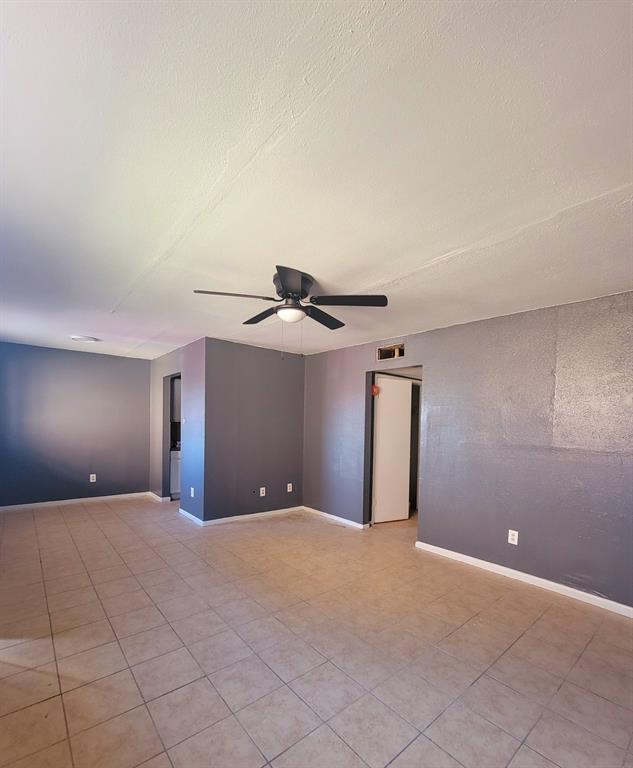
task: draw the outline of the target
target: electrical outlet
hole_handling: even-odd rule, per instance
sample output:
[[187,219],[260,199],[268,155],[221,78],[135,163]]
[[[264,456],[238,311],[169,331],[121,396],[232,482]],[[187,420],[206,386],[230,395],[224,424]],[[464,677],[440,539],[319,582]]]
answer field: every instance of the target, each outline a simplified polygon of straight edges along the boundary
[[510,529],[508,531],[508,542],[509,544],[518,545],[518,531]]
[[194,487],[190,487],[190,497],[193,498],[195,497]]
[[266,495],[266,487],[260,487],[259,490],[259,496],[261,497],[265,497]]
[[293,491],[293,484],[291,483],[287,483],[287,492],[290,493]]
[[89,478],[89,482],[92,483],[96,483],[96,474],[90,474]]

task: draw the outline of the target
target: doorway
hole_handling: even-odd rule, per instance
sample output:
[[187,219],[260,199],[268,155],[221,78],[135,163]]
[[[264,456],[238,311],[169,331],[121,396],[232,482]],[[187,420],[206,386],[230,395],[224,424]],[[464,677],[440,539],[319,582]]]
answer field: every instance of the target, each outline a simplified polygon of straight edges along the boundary
[[371,459],[369,466],[371,473],[369,514],[371,524],[401,521],[415,521],[418,509],[422,367],[416,366],[374,373],[372,379],[371,436]]
[[163,497],[175,500],[180,499],[181,451],[181,373],[164,376],[163,384]]

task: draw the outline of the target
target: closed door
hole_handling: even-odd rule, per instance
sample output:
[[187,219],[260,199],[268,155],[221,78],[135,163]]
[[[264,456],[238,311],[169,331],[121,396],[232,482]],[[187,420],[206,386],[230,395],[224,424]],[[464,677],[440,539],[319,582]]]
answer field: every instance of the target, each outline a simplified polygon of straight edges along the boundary
[[377,375],[375,381],[380,391],[374,398],[374,437],[372,507],[372,519],[374,523],[408,519],[409,515],[409,496],[411,429],[411,410],[412,382],[407,379],[381,375]]

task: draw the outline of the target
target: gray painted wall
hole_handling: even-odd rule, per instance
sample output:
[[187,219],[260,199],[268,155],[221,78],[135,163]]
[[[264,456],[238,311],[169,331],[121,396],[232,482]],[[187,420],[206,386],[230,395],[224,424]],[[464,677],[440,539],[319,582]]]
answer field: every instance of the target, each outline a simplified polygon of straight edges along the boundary
[[[181,413],[181,491],[180,508],[201,520],[204,520],[204,508],[207,486],[205,475],[205,452],[206,372],[206,339],[202,338],[182,348]],[[194,488],[194,498],[190,493],[190,488]]]
[[[406,336],[406,358],[400,362],[376,363],[374,343],[308,357],[306,361],[304,504],[359,522],[363,520],[364,443],[367,370],[386,370],[404,365],[423,365],[419,540],[516,569],[633,605],[633,484],[631,400],[633,297],[631,293]],[[507,529],[519,530],[519,547],[507,544]]]
[[[206,483],[204,520],[296,506],[302,503],[303,423],[304,397],[304,359],[298,355],[282,355],[276,351],[206,338],[206,440],[205,455]],[[260,499],[258,492],[260,485],[267,488],[266,496]],[[287,493],[286,488],[288,482],[293,482],[293,493]]]
[[[275,351],[208,338],[199,340],[177,351],[152,362],[151,488],[157,495],[168,496],[168,474],[164,463],[164,429],[167,400],[163,387],[164,377],[181,372],[182,431],[180,508],[202,520],[207,520],[300,505],[302,500],[304,362],[300,355],[282,355]],[[259,497],[259,486],[267,487],[266,497]],[[286,493],[287,482],[293,482],[293,492]],[[194,487],[194,498],[189,492]]]
[[[150,361],[0,342],[0,506],[145,491],[149,488],[149,397]],[[88,480],[91,473],[97,473],[97,482],[92,484]]]
[[[366,372],[423,364],[420,540],[633,604],[633,467],[630,393],[633,293],[407,336],[405,360],[376,364],[375,343],[307,357],[203,338],[150,364],[142,360],[0,343],[0,400],[4,425],[0,446],[0,505],[151,490],[164,496],[167,480],[162,466],[163,378],[182,372],[182,508],[204,520],[303,504],[359,522],[363,521],[364,449],[366,418]],[[506,544],[507,528],[519,529],[519,547]],[[263,485],[269,490],[263,499],[253,492]],[[98,483],[88,483],[89,472],[97,472]],[[286,482],[294,483],[293,493],[286,494]]]

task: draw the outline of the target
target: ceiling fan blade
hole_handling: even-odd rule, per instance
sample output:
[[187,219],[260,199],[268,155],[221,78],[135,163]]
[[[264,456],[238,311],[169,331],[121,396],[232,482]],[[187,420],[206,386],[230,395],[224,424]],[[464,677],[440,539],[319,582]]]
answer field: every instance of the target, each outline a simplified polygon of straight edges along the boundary
[[276,308],[270,308],[266,310],[243,322],[243,324],[256,324],[271,316],[276,314]]
[[276,302],[280,301],[280,299],[268,296],[253,295],[249,294],[235,293],[214,291],[202,290],[194,290],[193,292],[197,294],[213,295],[233,297],[248,298],[252,298]]
[[321,310],[314,306],[306,306],[304,308],[305,314],[331,330],[336,330],[346,325],[329,314]]
[[388,298],[384,295],[327,295],[325,296],[313,296],[309,299],[312,304],[324,306],[343,306],[376,307],[384,307],[388,305]]
[[277,265],[276,268],[278,277],[283,290],[284,294],[291,294],[300,297],[302,294],[302,272],[295,269]]

